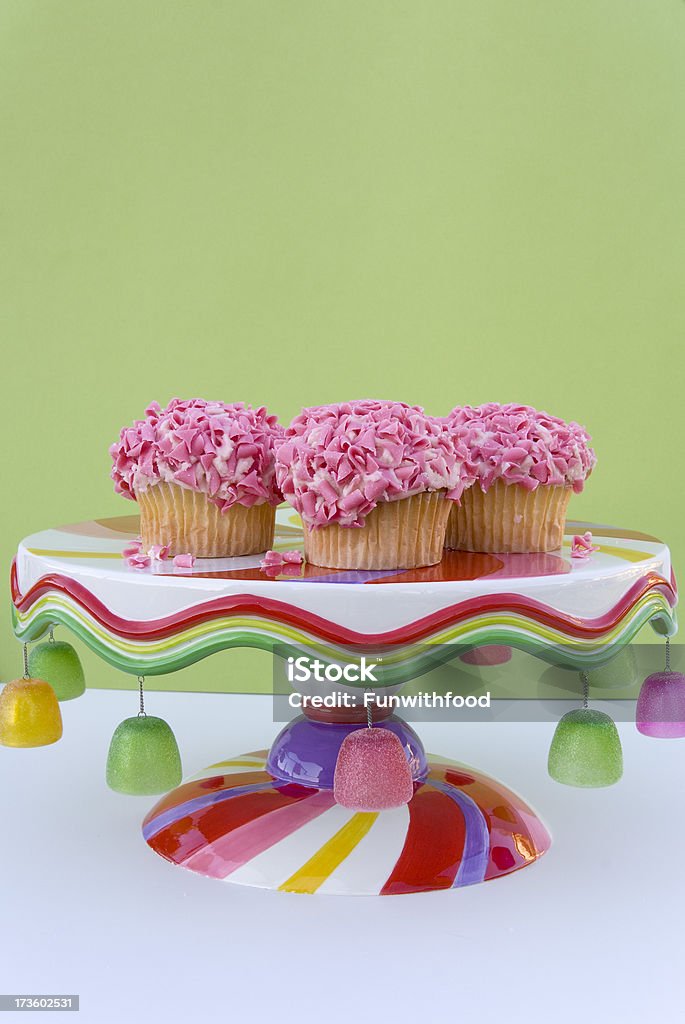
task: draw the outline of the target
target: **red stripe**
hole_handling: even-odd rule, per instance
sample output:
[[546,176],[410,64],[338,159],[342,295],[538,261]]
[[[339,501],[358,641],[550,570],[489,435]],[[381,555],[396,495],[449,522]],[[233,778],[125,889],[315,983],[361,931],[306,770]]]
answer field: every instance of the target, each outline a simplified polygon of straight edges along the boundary
[[276,810],[231,832],[203,849],[184,862],[185,867],[214,878],[225,878],[241,867],[329,810],[336,804],[332,791],[312,790],[309,796],[301,801]]
[[311,796],[313,790],[302,787],[286,787],[279,790],[266,790],[229,799],[191,814],[167,826],[148,840],[148,845],[162,856],[175,863],[180,863],[206,846],[245,824],[273,811]]
[[442,628],[454,625],[475,615],[500,612],[518,612],[532,620],[581,638],[599,637],[618,624],[639,599],[652,590],[660,591],[671,605],[676,604],[676,592],[659,574],[651,573],[637,581],[612,609],[596,619],[586,619],[561,613],[533,599],[512,593],[490,594],[458,602],[404,626],[384,633],[361,633],[334,623],[315,614],[274,599],[248,594],[226,595],[159,619],[143,620],[127,620],[112,613],[102,602],[79,583],[59,574],[49,574],[43,577],[23,596],[18,591],[15,562],[13,562],[11,577],[12,598],[16,607],[23,612],[27,611],[44,592],[57,591],[68,595],[111,633],[133,640],[155,640],[174,635],[182,629],[229,615],[255,615],[268,620],[305,629],[320,638],[342,645],[384,646],[418,641]]
[[182,784],[163,797],[146,816],[143,822],[143,827],[163,812],[209,792],[228,790],[239,787],[272,781],[272,776],[264,771],[241,771],[227,775],[218,775]]
[[453,885],[463,852],[466,832],[463,816],[457,804],[445,794],[433,789],[428,783],[417,788],[408,806],[410,819],[403,849],[389,877],[381,889],[381,895],[401,894],[427,890],[449,888]]
[[[484,880],[500,876],[505,871],[515,870],[530,862],[530,856],[525,856],[523,847],[534,857],[549,849],[550,840],[542,826],[538,831],[545,834],[548,841],[544,844],[540,843],[532,833],[528,823],[532,813],[515,794],[498,783],[496,788],[476,776],[469,776],[457,769],[432,766],[428,778],[434,777],[456,786],[475,801],[484,816],[491,836],[489,861]],[[514,836],[520,837],[518,846]]]

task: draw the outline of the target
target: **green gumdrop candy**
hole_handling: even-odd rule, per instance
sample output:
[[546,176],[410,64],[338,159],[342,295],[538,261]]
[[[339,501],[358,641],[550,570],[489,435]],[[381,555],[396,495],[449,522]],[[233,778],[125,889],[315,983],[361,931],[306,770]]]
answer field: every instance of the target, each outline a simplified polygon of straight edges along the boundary
[[599,711],[588,709],[576,709],[564,715],[557,726],[549,752],[548,769],[550,776],[556,781],[567,785],[590,788],[608,786],[618,782],[623,773],[623,758],[619,735],[613,720],[607,715]]
[[637,659],[633,647],[629,645],[624,645],[617,649],[617,653],[605,664],[588,671],[589,682],[592,687],[603,688],[621,688],[630,689],[638,682],[639,674]]
[[108,755],[106,773],[107,784],[115,791],[132,795],[151,795],[164,793],[181,783],[182,773],[181,760],[176,740],[170,726],[162,719],[150,716],[126,718],[117,728],[112,738]]
[[71,644],[61,641],[41,643],[31,650],[29,656],[29,675],[33,678],[47,681],[53,688],[59,701],[65,701],[81,696],[85,691],[85,680],[82,666],[78,654]]

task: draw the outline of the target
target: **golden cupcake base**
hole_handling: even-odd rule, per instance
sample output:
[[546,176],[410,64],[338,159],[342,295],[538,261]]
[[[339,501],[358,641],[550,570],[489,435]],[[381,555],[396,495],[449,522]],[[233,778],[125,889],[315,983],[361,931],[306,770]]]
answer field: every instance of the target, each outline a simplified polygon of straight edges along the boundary
[[363,527],[346,527],[334,524],[313,529],[304,526],[305,557],[308,562],[330,568],[362,570],[414,568],[436,564],[441,560],[448,517],[452,503],[446,499],[444,491],[423,493],[394,501],[381,502],[368,514]]
[[228,557],[246,555],[262,552],[272,547],[274,538],[275,510],[269,503],[263,503],[249,507],[236,503],[224,512],[209,500],[206,494],[161,481],[136,495],[141,514],[141,535],[143,551],[156,544],[169,545],[170,555],[191,553],[198,557]]
[[532,492],[517,484],[505,484],[498,479],[485,493],[477,482],[463,493],[460,507],[455,503],[450,514],[446,532],[445,547],[476,552],[497,553],[545,552],[561,548],[567,509],[572,490],[569,486],[540,486]]

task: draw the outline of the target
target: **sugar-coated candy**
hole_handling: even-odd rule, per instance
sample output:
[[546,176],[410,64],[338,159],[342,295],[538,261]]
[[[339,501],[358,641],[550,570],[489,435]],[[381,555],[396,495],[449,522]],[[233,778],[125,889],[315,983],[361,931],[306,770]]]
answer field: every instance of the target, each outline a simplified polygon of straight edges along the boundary
[[52,744],[62,737],[62,721],[60,709],[56,694],[48,682],[39,679],[23,678],[6,684],[0,695],[0,744],[11,747],[33,747]]
[[145,715],[125,719],[116,729],[111,741],[107,761],[106,776],[109,787],[116,791],[133,795],[150,795],[163,793],[179,784],[182,777],[181,760],[175,737],[169,725],[163,719]]
[[32,678],[48,681],[60,702],[80,697],[85,691],[85,679],[83,669],[78,654],[71,644],[61,641],[52,641],[39,644],[31,650],[29,657],[29,673]]
[[636,707],[636,723],[638,731],[645,735],[657,738],[678,738],[685,737],[685,675],[679,672],[665,671],[652,674],[646,678],[641,688]]
[[401,806],[409,801],[413,794],[413,782],[410,767],[401,742],[394,733],[386,729],[375,727],[358,729],[348,735],[343,742],[339,752],[334,775],[334,794],[337,802],[347,808],[362,811],[377,811]]
[[593,709],[579,708],[565,714],[558,724],[551,745],[548,762],[549,774],[554,780],[568,785],[587,788],[609,786],[619,781],[623,771],[623,759],[620,739],[614,722],[608,715]]

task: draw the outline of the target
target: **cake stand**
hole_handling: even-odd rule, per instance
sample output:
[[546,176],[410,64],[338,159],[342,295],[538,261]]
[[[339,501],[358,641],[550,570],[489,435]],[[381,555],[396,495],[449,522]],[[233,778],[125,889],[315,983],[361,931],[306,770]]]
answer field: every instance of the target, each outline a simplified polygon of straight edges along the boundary
[[[266,574],[256,557],[198,560],[193,569],[176,569],[167,561],[142,571],[130,568],[121,556],[122,549],[140,531],[137,515],[82,523],[38,533],[22,541],[11,572],[14,635],[23,643],[39,639],[58,623],[67,627],[105,661],[134,677],[174,672],[220,650],[243,645],[278,653],[308,654],[329,662],[357,661],[364,651],[378,656],[381,668],[379,687],[399,687],[441,661],[484,645],[505,644],[576,669],[608,659],[617,643],[629,643],[647,622],[664,637],[675,633],[677,593],[667,546],[646,533],[570,521],[563,549],[551,554],[497,555],[446,552],[439,566],[411,571],[337,571],[306,565],[296,575]],[[414,729],[394,715],[379,714],[373,724],[399,735],[414,777],[414,794],[408,805],[381,813],[353,812],[336,804],[331,788],[339,745],[350,731],[364,726],[358,710],[318,709],[287,724],[269,749],[232,757],[211,766],[160,799],[143,821],[143,834],[150,847],[169,861],[205,875],[237,883],[300,893],[393,894],[460,887],[508,874],[535,862],[550,846],[550,835],[531,808],[501,783],[465,765],[426,754]],[[300,518],[286,507],[278,511],[275,549],[302,548]],[[570,559],[570,535],[590,529],[599,550],[583,561]]]

